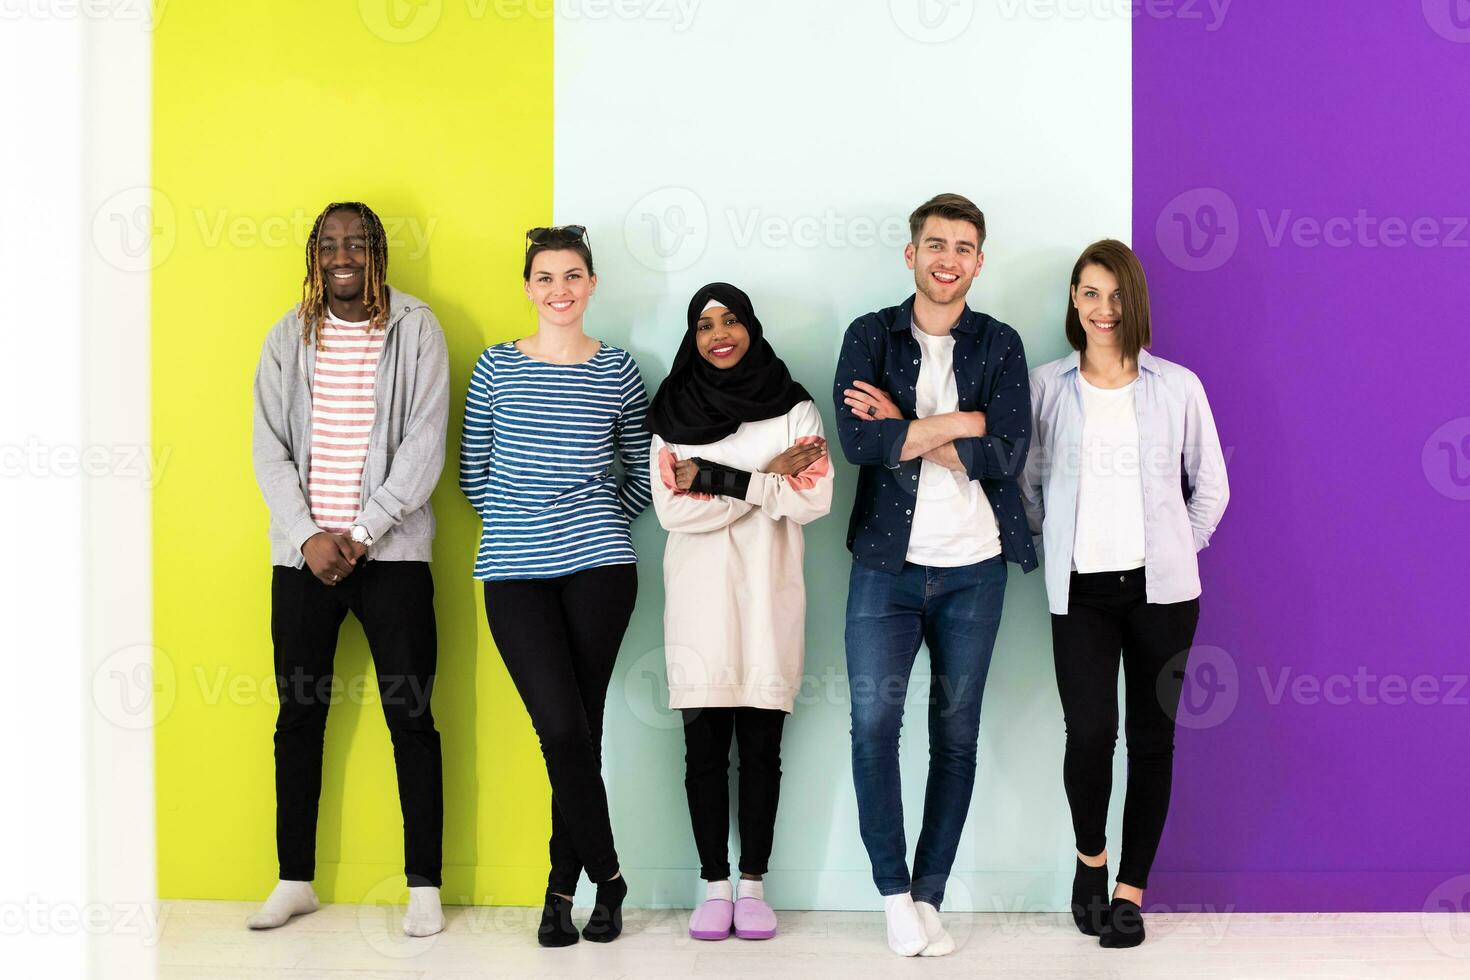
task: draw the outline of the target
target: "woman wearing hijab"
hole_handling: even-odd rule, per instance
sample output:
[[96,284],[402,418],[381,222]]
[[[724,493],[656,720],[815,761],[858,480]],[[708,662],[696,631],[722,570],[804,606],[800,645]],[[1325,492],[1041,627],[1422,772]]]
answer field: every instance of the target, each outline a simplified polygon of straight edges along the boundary
[[[792,711],[803,671],[805,603],[802,526],[828,513],[832,494],[832,471],[817,407],[769,345],[747,295],[732,285],[714,282],[700,289],[689,303],[686,332],[669,375],[651,403],[646,424],[653,435],[649,456],[655,510],[669,534],[665,554],[665,635],[670,707],[683,712],[686,741],[686,791],[707,896],[690,917],[690,935],[697,940],[774,937],[777,919],[762,895],[779,797],[781,739],[785,716]],[[732,892],[727,846],[729,834],[728,767],[732,735],[740,755],[739,826],[741,852],[739,892]]]

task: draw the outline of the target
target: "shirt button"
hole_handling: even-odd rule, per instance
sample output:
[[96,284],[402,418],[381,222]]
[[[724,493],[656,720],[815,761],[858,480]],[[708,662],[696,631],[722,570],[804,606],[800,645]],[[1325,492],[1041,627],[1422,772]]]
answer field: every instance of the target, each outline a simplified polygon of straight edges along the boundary
[[911,515],[912,513],[911,509],[906,509],[905,512],[906,515]]
[[1119,577],[1120,582],[1126,582],[1126,576],[1124,575],[1120,575],[1120,579]]

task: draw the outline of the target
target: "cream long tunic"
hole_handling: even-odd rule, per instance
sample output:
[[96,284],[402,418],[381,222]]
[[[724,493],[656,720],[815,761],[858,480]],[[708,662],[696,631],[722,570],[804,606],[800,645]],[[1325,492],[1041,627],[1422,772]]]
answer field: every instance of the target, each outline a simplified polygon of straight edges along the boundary
[[[654,435],[650,454],[651,482],[658,520],[669,533],[664,559],[666,660],[671,709],[741,706],[792,711],[803,673],[805,602],[802,526],[830,512],[833,468],[827,455],[793,477],[762,472],[774,457],[799,442],[825,441],[816,405],[808,400],[781,417],[741,425],[736,432],[716,443],[702,446],[671,445]],[[698,457],[752,473],[745,499],[677,491],[673,476],[673,460]]]

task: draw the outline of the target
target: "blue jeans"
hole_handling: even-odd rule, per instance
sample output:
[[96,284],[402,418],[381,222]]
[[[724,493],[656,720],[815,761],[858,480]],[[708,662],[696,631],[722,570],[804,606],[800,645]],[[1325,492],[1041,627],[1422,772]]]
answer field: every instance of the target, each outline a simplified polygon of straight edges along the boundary
[[[939,907],[967,814],[974,785],[979,721],[984,686],[1001,617],[1007,574],[1003,557],[953,569],[906,564],[897,576],[853,562],[846,615],[846,656],[852,703],[852,761],[861,836],[870,858],[875,884],[883,896],[912,891],[914,899]],[[930,758],[922,826],[911,880],[907,866],[898,749],[909,676],[922,639],[930,651],[932,682],[928,713]]]

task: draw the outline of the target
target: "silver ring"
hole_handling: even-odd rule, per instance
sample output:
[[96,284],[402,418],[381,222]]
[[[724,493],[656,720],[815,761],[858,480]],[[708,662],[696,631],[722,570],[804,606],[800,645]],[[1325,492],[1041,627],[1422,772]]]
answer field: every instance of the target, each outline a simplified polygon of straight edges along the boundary
[[332,576],[332,580],[334,584],[338,582],[339,581],[339,577],[336,573]]

